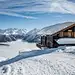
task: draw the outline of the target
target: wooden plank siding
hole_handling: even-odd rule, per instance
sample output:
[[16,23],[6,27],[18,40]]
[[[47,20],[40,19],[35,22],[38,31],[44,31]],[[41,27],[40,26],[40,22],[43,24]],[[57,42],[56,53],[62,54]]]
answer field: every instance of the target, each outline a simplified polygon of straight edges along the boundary
[[70,37],[75,38],[75,32],[60,32],[59,35],[60,39],[61,38],[65,37],[70,38]]

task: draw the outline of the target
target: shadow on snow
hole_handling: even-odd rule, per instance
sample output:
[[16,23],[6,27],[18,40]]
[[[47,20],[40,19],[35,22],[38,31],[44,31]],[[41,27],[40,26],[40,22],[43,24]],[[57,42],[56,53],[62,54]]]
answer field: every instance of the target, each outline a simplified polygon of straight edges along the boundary
[[20,54],[13,58],[9,59],[5,61],[0,62],[0,67],[4,65],[7,65],[13,63],[22,59],[27,59],[25,58],[33,57],[45,54],[48,54],[53,52],[57,50],[58,49],[47,49],[43,50],[34,50],[30,51],[22,52]]

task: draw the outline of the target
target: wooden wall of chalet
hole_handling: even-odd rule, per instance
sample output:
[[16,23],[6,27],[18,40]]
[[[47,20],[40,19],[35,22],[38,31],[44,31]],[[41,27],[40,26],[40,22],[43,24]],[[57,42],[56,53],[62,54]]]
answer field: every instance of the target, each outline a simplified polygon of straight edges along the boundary
[[58,45],[58,44],[55,40],[53,36],[47,35],[46,36],[42,36],[41,39],[41,45],[42,47],[46,47],[51,48],[59,46]]
[[70,37],[74,38],[75,36],[75,26],[73,27],[68,29],[64,31],[60,31],[59,33],[59,37]]

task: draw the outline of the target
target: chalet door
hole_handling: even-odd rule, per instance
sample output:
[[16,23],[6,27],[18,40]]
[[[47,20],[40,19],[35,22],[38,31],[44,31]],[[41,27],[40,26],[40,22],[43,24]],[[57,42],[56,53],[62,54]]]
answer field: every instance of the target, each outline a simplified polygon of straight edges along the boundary
[[68,30],[68,37],[72,37],[72,30]]

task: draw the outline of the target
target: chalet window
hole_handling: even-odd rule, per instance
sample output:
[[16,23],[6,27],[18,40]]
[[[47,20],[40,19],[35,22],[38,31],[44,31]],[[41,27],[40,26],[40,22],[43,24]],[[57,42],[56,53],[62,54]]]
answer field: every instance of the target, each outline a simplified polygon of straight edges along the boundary
[[72,37],[72,30],[68,30],[68,37]]
[[72,30],[68,30],[68,32],[72,32]]

